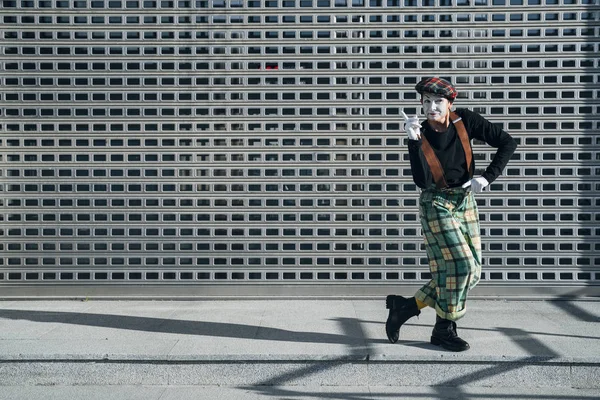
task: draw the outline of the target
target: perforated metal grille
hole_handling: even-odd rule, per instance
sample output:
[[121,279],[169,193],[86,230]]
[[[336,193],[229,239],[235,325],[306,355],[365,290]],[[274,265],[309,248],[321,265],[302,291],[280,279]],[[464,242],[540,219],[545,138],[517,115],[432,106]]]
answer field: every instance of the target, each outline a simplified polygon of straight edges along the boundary
[[[423,76],[439,75],[451,79],[459,89],[458,107],[470,107],[501,126],[516,138],[520,145],[503,175],[478,197],[484,243],[484,273],[482,285],[498,293],[552,286],[591,290],[600,283],[600,72],[600,5],[597,0],[309,0],[121,1],[1,0],[1,16],[0,213],[0,286],[125,284],[133,288],[148,284],[235,285],[250,294],[261,284],[325,285],[325,292],[368,293],[421,283],[429,277],[416,204],[418,193],[412,181],[399,113],[420,113],[414,86]],[[476,162],[480,171],[490,162],[495,150],[475,142]]]

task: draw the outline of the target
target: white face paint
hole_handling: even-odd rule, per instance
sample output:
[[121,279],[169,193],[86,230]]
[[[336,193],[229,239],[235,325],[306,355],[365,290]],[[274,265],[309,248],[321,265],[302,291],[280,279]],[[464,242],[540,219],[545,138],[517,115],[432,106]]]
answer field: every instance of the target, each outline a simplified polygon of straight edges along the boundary
[[452,103],[447,99],[443,97],[433,94],[429,93],[424,93],[422,97],[422,105],[426,116],[429,121],[440,124],[446,124],[448,114],[449,114]]

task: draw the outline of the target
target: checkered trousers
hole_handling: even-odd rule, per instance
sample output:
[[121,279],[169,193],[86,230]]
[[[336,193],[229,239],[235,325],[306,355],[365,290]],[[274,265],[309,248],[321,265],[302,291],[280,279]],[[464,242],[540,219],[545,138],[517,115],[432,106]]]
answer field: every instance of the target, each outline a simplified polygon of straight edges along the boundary
[[416,298],[436,310],[440,317],[451,320],[456,320],[462,317],[466,310],[465,306],[468,292],[479,282],[481,271],[481,244],[478,209],[473,194],[460,188],[442,191],[434,188],[423,190],[420,196],[419,208],[421,220],[432,279],[415,294]]

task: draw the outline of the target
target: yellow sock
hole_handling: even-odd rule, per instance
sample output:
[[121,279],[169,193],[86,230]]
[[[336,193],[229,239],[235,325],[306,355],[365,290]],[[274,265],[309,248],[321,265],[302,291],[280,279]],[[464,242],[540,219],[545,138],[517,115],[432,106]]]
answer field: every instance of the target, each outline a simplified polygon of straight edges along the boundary
[[424,308],[428,305],[415,298],[416,303],[419,310]]

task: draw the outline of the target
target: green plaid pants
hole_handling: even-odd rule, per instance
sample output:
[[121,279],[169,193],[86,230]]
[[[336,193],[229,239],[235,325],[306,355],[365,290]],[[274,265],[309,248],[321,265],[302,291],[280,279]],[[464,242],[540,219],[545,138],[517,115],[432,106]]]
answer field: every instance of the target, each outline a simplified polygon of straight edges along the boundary
[[434,189],[428,189],[421,192],[419,204],[420,216],[432,278],[430,282],[417,291],[415,297],[422,302],[435,309],[440,317],[451,320],[456,320],[464,316],[468,291],[474,287],[479,281],[481,272],[481,244],[478,209],[473,194],[469,191],[460,188],[443,191]]

